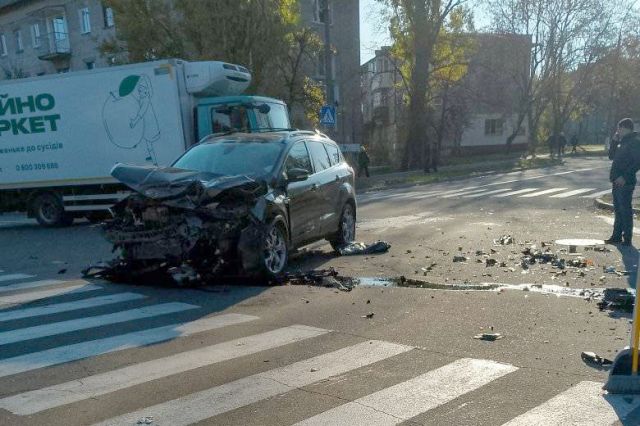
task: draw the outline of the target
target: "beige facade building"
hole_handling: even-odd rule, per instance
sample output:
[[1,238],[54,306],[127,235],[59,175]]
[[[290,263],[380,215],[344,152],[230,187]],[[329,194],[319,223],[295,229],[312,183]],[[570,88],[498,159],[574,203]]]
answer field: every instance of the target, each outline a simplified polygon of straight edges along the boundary
[[[468,68],[466,76],[446,93],[434,93],[430,103],[434,117],[445,118],[445,125],[439,129],[429,128],[431,140],[435,143],[441,130],[441,154],[445,156],[452,152],[485,153],[505,150],[508,137],[514,133],[518,122],[522,90],[521,83],[528,75],[531,46],[529,37],[521,36],[490,34],[468,34],[473,41],[473,51],[468,59]],[[398,164],[403,151],[407,114],[407,104],[406,87],[391,55],[389,47],[383,47],[375,52],[375,57],[361,66],[362,80],[363,140],[378,163]],[[513,149],[524,149],[527,141],[526,119],[512,142]]]

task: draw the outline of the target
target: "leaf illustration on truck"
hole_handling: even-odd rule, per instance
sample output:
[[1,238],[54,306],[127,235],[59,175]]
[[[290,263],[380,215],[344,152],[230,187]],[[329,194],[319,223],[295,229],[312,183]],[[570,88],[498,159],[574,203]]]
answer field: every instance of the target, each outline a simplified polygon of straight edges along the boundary
[[131,75],[126,77],[121,81],[117,91],[110,93],[105,102],[102,114],[104,126],[109,140],[115,145],[124,149],[134,149],[144,143],[148,155],[146,160],[158,165],[154,147],[154,143],[159,140],[161,135],[158,121],[152,101],[153,89],[150,78],[144,75]]

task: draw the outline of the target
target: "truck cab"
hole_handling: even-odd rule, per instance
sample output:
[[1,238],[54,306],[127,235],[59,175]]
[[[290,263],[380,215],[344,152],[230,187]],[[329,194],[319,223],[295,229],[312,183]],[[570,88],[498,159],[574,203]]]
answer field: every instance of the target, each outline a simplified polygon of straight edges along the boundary
[[234,96],[211,97],[200,99],[196,107],[195,132],[198,141],[209,135],[236,131],[249,132],[281,131],[291,129],[287,107],[284,102],[272,98],[257,96],[238,95]]

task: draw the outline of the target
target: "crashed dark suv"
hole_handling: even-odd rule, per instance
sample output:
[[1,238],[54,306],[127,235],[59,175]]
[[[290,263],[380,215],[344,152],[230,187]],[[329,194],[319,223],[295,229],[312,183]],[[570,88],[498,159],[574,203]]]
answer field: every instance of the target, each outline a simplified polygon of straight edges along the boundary
[[184,154],[169,168],[116,165],[111,175],[136,192],[112,207],[114,219],[104,225],[106,237],[121,254],[121,261],[132,267],[149,268],[164,268],[177,274],[205,277],[233,269],[250,275],[275,276],[284,271],[291,250],[318,240],[327,239],[335,249],[355,239],[356,208],[353,169],[346,163],[337,144],[323,135],[311,132],[288,131],[263,133],[237,133],[229,135],[207,137]]

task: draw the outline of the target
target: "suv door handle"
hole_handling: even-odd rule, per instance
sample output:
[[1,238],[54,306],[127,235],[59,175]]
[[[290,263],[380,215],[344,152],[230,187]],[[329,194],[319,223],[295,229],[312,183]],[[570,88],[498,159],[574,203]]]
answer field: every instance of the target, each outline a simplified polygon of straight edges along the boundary
[[336,175],[335,181],[338,182],[340,182],[340,176],[338,175]]

